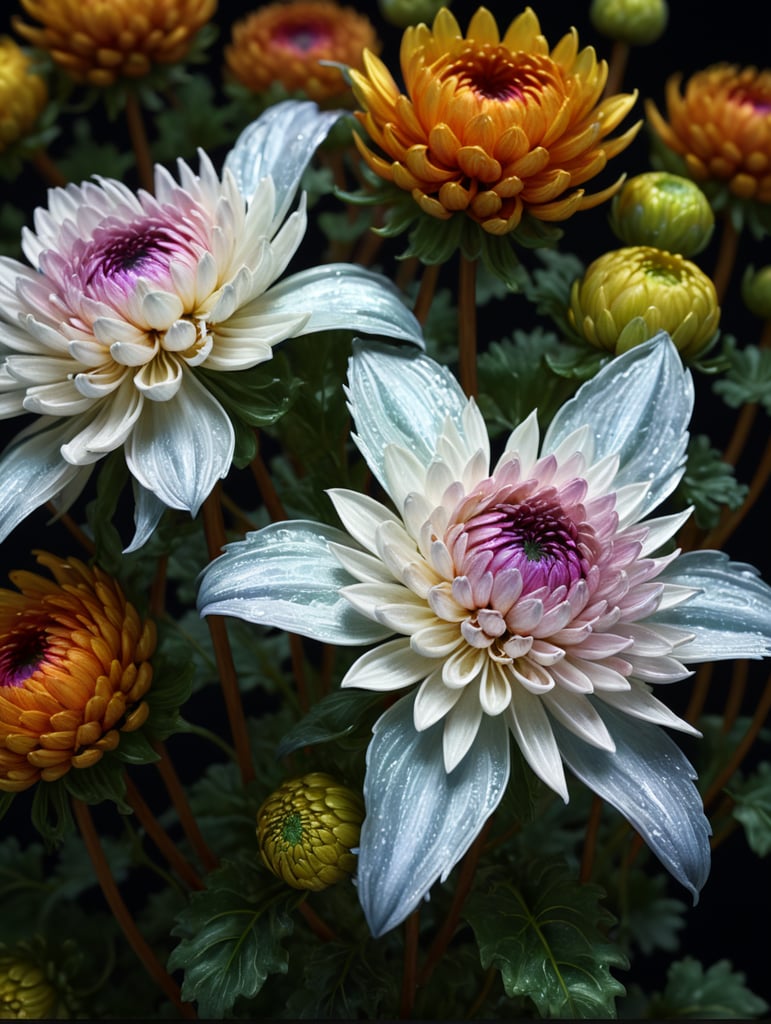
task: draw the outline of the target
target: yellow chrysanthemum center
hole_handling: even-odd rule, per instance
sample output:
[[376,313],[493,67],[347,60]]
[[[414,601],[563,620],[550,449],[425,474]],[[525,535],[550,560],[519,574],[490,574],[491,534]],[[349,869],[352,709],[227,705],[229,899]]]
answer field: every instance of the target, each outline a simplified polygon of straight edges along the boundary
[[37,560],[55,576],[53,581],[27,571],[10,574],[19,591],[0,590],[0,791],[21,791],[39,780],[54,781],[73,768],[89,767],[118,746],[121,732],[139,728],[147,718],[148,706],[143,700],[152,682],[152,668],[148,660],[155,649],[156,634],[153,622],[142,622],[134,607],[127,602],[117,582],[96,567],[90,569],[76,559],[62,559],[40,552]]
[[0,154],[12,144],[30,133],[47,102],[47,88],[42,77],[30,71],[30,59],[13,40],[5,36],[0,36]]
[[176,63],[186,57],[196,34],[212,17],[216,10],[218,0],[87,0],[21,0],[22,6],[42,27],[29,25],[19,18],[13,18],[14,29],[32,44],[48,52],[56,63],[76,81],[99,87],[109,87],[121,78],[138,78],[147,75],[155,65]]
[[651,101],[646,104],[646,112],[651,125],[666,146],[682,157],[689,175],[697,182],[717,181],[725,183],[732,194],[741,199],[752,199],[762,203],[771,203],[771,70],[749,67],[741,69],[737,65],[719,64],[697,73],[688,80],[683,94],[680,90],[681,75],[674,75],[667,81],[666,100],[669,121],[665,120]]
[[289,92],[302,92],[317,103],[347,93],[350,88],[339,68],[322,65],[321,60],[361,68],[363,50],[379,48],[374,28],[366,16],[327,0],[300,0],[296,2],[270,4],[255,11],[233,26],[231,44],[225,48],[226,65],[235,78],[254,93],[262,93],[278,82]]
[[576,32],[569,33],[550,51],[533,10],[526,9],[501,37],[493,16],[483,7],[476,12],[464,38],[454,17],[445,7],[438,14],[430,31],[424,24],[405,31],[400,56],[406,92],[402,94],[385,65],[370,53],[365,54],[363,73],[352,72],[355,94],[363,109],[356,114],[376,149],[355,136],[359,151],[372,171],[410,193],[425,213],[443,220],[462,210],[490,234],[501,235],[516,229],[526,211],[542,221],[559,221],[608,199],[620,187],[621,181],[590,197],[579,186],[602,171],[608,160],[628,145],[640,127],[636,125],[614,140],[606,138],[633,106],[635,95],[619,95],[600,100],[608,70],[589,47],[579,52]]
[[715,288],[710,278],[694,264],[680,255],[645,246],[635,246],[608,252],[593,262],[580,280],[574,282],[568,314],[572,324],[591,344],[617,354],[643,342],[662,330],[668,332],[681,352],[692,357],[701,352],[717,330],[720,313]]
[[356,861],[351,849],[358,845],[361,822],[364,816],[363,802],[359,794],[341,784],[327,773],[314,772],[286,782],[267,798],[259,810],[257,831],[260,850],[266,866],[278,877],[294,888],[320,890],[346,878],[354,871]]

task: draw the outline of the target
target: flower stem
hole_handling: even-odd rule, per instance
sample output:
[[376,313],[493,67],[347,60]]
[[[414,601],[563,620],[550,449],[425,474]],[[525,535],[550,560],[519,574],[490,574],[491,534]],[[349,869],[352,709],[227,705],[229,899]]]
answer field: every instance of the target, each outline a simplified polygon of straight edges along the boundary
[[412,1018],[417,984],[417,958],[419,939],[420,915],[420,906],[406,920],[404,926],[404,942],[403,971],[399,1018],[403,1020]]
[[250,464],[250,468],[255,481],[259,489],[264,503],[272,522],[287,520],[287,514],[276,490],[272,479],[259,452],[259,435],[256,431],[258,450]]
[[153,161],[140,105],[136,93],[127,90],[125,111],[129,135],[134,153],[138,177],[142,187],[152,194],[154,190]]
[[59,513],[52,502],[50,501],[45,505],[70,534],[83,548],[90,555],[94,555],[96,550],[93,540],[82,530],[68,513]]
[[[255,778],[247,727],[231,648],[224,619],[217,615],[208,615],[207,619],[232,737],[238,763],[244,785]],[[204,527],[210,560],[216,558],[221,552],[226,542],[225,532],[218,485],[204,501],[202,509]]]
[[491,966],[487,971],[482,986],[473,1003],[469,1008],[465,1015],[465,1019],[470,1020],[475,1019],[478,1013],[488,996],[498,975],[498,971],[495,966]]
[[712,278],[717,295],[718,303],[723,303],[730,278],[735,264],[738,251],[739,233],[729,215],[724,215],[722,225],[722,230],[717,260]]
[[72,804],[75,817],[98,880],[109,907],[129,944],[151,977],[177,1008],[182,1016],[188,1019],[197,1019],[194,1007],[189,1003],[183,1001],[178,985],[158,960],[154,952],[139,931],[133,918],[122,898],[103,850],[88,807],[84,802],[73,798]]
[[754,716],[746,732],[736,747],[729,761],[714,780],[704,796],[704,807],[711,803],[737,771],[761,730],[771,709],[771,676],[769,676],[762,694],[757,704]]
[[477,396],[477,332],[476,309],[476,261],[468,258],[461,254],[459,276],[458,315],[459,375],[461,385],[468,398]]
[[724,710],[723,721],[721,730],[724,735],[729,733],[739,714],[746,688],[749,666],[748,660],[740,660],[734,665],[730,687]]
[[626,71],[630,52],[630,44],[621,40],[614,40],[609,61],[608,75],[603,95],[606,97],[611,96],[620,91]]
[[763,492],[771,474],[771,440],[769,440],[751,481],[747,495],[742,505],[728,516],[716,527],[708,533],[701,545],[702,548],[713,548],[720,549],[741,523]]
[[56,165],[48,153],[44,149],[39,149],[32,154],[31,162],[42,178],[49,186],[56,187],[64,187],[67,183],[67,179]]
[[127,799],[146,833],[166,859],[169,865],[191,889],[201,890],[205,887],[200,877],[192,866],[180,852],[169,836],[160,824],[149,806],[145,801],[131,778],[126,774],[125,779]]
[[592,801],[592,805],[586,828],[580,871],[580,883],[587,884],[591,879],[594,863],[599,825],[601,818],[603,803],[602,799],[595,795]]
[[697,721],[704,707],[708,693],[713,669],[713,663],[707,662],[699,666],[697,670],[690,700],[683,718],[692,725]]
[[[753,402],[746,404],[742,407],[736,422],[732,435],[724,452],[723,459],[734,467],[742,454],[759,409],[758,403]],[[758,347],[762,349],[771,347],[771,319],[765,321],[759,342]]]
[[305,919],[312,932],[320,939],[325,942],[339,942],[340,940],[336,932],[326,924],[320,916],[313,909],[308,903],[306,896],[298,903],[298,909]]
[[423,271],[413,312],[420,324],[424,325],[429,314],[440,272],[440,264],[426,265]]
[[203,836],[190,806],[184,789],[164,743],[156,740],[153,745],[160,758],[155,764],[171,799],[184,832],[204,868],[208,871],[214,870],[218,865],[218,859],[210,849]]

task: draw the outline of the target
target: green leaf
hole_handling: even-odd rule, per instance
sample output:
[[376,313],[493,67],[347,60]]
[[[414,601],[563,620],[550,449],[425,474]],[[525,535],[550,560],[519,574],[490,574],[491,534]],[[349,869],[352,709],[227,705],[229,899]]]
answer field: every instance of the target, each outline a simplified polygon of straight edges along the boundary
[[699,962],[689,956],[670,965],[666,987],[663,993],[654,995],[649,1005],[647,1017],[662,1019],[682,1018],[691,1019],[725,1019],[736,1020],[756,1017],[768,1010],[768,1004],[745,987],[745,974],[733,970],[731,963],[723,959],[705,970]]
[[734,816],[743,825],[749,846],[759,857],[764,857],[771,853],[771,764],[763,761],[753,775],[738,786],[730,788],[729,792],[735,801]]
[[754,346],[737,347],[735,340],[731,337],[724,339],[722,354],[728,359],[729,367],[724,377],[714,382],[713,389],[731,407],[738,408],[747,403],[759,403],[771,416],[771,350]]
[[324,1020],[374,1019],[386,1017],[398,999],[398,979],[384,960],[381,947],[371,941],[348,944],[334,942],[322,943],[317,941],[304,946],[302,983],[295,988],[287,1002],[287,1015],[299,1019]]
[[141,730],[143,734],[154,739],[165,739],[178,728],[180,707],[187,701],[192,691],[193,671],[192,661],[188,656],[181,660],[171,661],[162,655],[156,655],[153,659],[153,682],[145,697],[149,710],[148,720]]
[[610,973],[610,966],[627,967],[627,961],[619,948],[608,940],[601,929],[610,925],[613,919],[600,903],[602,892],[597,886],[580,884],[563,862],[538,859],[525,863],[520,878],[512,878],[500,869],[492,869],[479,879],[478,886],[468,899],[464,914],[475,932],[483,968],[493,966],[500,970],[506,994],[510,997],[528,996],[541,1016],[581,1019],[615,1016],[615,998],[624,994],[624,988]]
[[104,459],[98,471],[96,491],[96,498],[86,506],[86,517],[96,546],[95,557],[100,567],[106,572],[112,575],[118,575],[123,559],[122,550],[124,545],[119,532],[115,524],[116,512],[121,495],[128,481],[129,473],[122,451],[115,451]]
[[197,1003],[199,1016],[220,1019],[231,1011],[237,999],[256,995],[270,974],[287,972],[289,956],[280,942],[293,931],[293,923],[288,911],[298,895],[248,866],[231,862],[225,864],[207,877],[207,889],[192,894],[189,905],[178,914],[171,934],[182,939],[169,958],[168,969],[183,971],[182,998]]
[[260,776],[260,793],[256,794],[257,782],[244,789],[239,768],[234,762],[210,765],[203,777],[191,785],[188,794],[191,809],[205,839],[215,853],[222,858],[235,855],[241,850],[248,849],[255,844],[257,812],[260,804],[273,785],[278,786],[282,780],[282,770],[276,763],[273,777],[266,779]]
[[686,902],[667,896],[669,880],[664,874],[651,874],[646,870],[627,870],[620,873],[616,880],[619,885],[624,887],[621,899],[622,909],[618,932],[620,940],[627,946],[636,946],[643,954],[648,955],[656,950],[672,952],[678,949],[679,941],[678,933],[685,925],[685,918],[688,908]]
[[341,690],[328,695],[312,707],[307,715],[284,736],[278,746],[277,757],[281,758],[303,747],[342,738],[356,732],[365,720],[382,702],[382,696],[364,691]]
[[692,437],[689,445],[687,467],[679,488],[685,504],[694,506],[695,519],[700,528],[709,529],[717,525],[723,507],[738,508],[747,496],[748,487],[736,481],[733,467],[724,461],[720,451],[712,447],[706,434]]

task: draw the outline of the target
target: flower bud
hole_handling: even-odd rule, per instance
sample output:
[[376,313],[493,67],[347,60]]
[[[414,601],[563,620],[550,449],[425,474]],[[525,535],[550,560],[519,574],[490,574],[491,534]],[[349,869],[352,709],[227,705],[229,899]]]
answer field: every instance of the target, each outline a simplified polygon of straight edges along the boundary
[[13,950],[0,950],[0,1019],[44,1019],[53,1016],[53,1011],[58,1001],[57,991],[47,979],[43,969],[35,961],[28,951],[21,948]]
[[696,183],[686,178],[663,171],[640,174],[628,180],[613,200],[610,217],[611,227],[620,240],[630,246],[651,246],[688,257],[696,254],[705,248],[711,237],[714,226],[714,214],[707,198]]
[[665,0],[593,0],[590,9],[590,19],[595,29],[602,34],[615,40],[633,45],[645,45],[655,42],[664,32],[668,19],[668,6]]
[[441,7],[451,7],[451,0],[378,0],[379,11],[386,21],[398,27],[405,27],[423,22],[431,22]]
[[756,272],[752,265],[747,268],[742,278],[741,292],[743,300],[747,308],[755,315],[765,320],[771,319],[771,265],[767,265]]
[[636,246],[611,251],[599,257],[587,269],[583,277],[572,284],[568,320],[584,338],[594,346],[618,354],[647,340],[660,331],[666,331],[684,356],[695,357],[706,348],[717,330],[720,313],[715,288],[710,278],[694,264],[681,256],[650,247]]
[[363,801],[359,794],[338,782],[329,774],[314,772],[285,782],[265,800],[259,810],[257,833],[261,855],[267,867],[290,886],[300,889],[321,890],[348,877],[355,869],[356,859],[351,849],[357,846],[364,813]]
[[19,46],[9,37],[0,36],[0,153],[19,140],[30,134],[47,101],[47,88],[42,77],[30,71],[30,60]]

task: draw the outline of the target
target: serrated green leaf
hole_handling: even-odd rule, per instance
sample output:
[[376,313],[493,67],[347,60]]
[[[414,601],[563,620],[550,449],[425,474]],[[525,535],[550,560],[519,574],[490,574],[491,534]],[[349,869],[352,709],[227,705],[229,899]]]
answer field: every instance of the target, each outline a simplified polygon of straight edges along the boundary
[[739,348],[733,338],[726,338],[723,343],[722,354],[728,361],[728,369],[724,377],[714,382],[713,389],[731,407],[738,408],[747,403],[759,403],[771,416],[771,350],[750,345]]
[[373,1019],[388,1015],[388,1010],[397,1004],[398,996],[398,979],[384,961],[381,948],[370,942],[351,944],[315,942],[305,947],[302,971],[302,984],[297,986],[287,1002],[287,1015],[297,1019],[326,1020]]
[[266,881],[267,877],[244,865],[230,862],[224,865],[207,877],[206,889],[192,894],[188,906],[178,914],[171,934],[182,939],[169,958],[168,970],[183,970],[182,998],[197,1004],[199,1016],[220,1019],[230,1013],[237,999],[256,996],[270,973],[287,973],[289,956],[280,942],[293,931],[293,922],[287,911],[298,896],[282,884]]
[[[81,769],[71,769],[60,781],[68,794],[90,805],[94,805],[106,800],[113,801],[121,813],[130,813],[131,809],[126,800],[125,773],[125,765],[116,755],[117,751],[107,753],[101,760],[89,768]],[[58,784],[54,783],[50,788]]]
[[771,853],[771,764],[764,761],[750,777],[737,786],[732,786],[729,791],[736,803],[733,813],[736,819],[743,825],[749,846],[759,857],[764,857]]
[[342,690],[330,694],[315,704],[304,718],[285,734],[278,746],[277,757],[283,757],[303,747],[342,738],[358,730],[366,718],[382,701],[381,695],[362,691]]
[[541,1016],[579,1019],[615,1017],[615,998],[624,994],[624,988],[610,973],[610,966],[626,967],[628,962],[618,947],[607,939],[601,928],[612,923],[612,917],[600,904],[602,892],[597,886],[580,884],[564,863],[539,859],[526,863],[520,877],[513,879],[497,868],[485,873],[466,903],[464,915],[474,930],[483,968],[494,966],[500,971],[507,995],[530,998]]
[[723,507],[734,509],[741,505],[747,495],[748,487],[736,481],[733,467],[723,460],[721,452],[711,446],[709,439],[706,435],[698,435],[691,438],[688,449],[687,466],[679,488],[685,504],[694,506],[695,519],[700,528],[709,529],[717,525]]
[[680,941],[678,934],[685,925],[685,918],[688,908],[684,902],[667,895],[669,880],[664,874],[652,874],[643,870],[628,870],[620,874],[616,881],[619,886],[623,886],[623,895],[619,901],[622,905],[619,926],[619,939],[629,946],[636,946],[643,954],[648,955],[658,949],[670,952],[677,950]]
[[734,970],[728,960],[721,960],[705,970],[699,962],[689,956],[669,966],[666,988],[662,994],[656,994],[651,1000],[647,1015],[652,1018],[721,1019],[737,1020],[757,1017],[768,1009],[768,1004],[749,990],[745,984],[745,974]]

